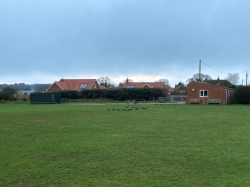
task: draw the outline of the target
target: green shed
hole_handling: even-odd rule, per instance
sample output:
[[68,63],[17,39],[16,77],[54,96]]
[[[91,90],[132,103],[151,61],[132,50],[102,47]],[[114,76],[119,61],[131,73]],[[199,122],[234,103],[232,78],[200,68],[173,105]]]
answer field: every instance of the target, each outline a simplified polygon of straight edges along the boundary
[[30,96],[30,100],[31,104],[59,104],[61,100],[61,93],[57,92],[50,92],[48,93],[32,93]]

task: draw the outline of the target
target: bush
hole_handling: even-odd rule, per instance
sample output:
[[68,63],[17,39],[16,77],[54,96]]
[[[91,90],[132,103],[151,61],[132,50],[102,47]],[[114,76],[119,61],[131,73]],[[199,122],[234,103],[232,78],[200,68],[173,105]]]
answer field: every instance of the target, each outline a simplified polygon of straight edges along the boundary
[[250,104],[250,86],[238,86],[234,91],[234,103],[237,104]]
[[15,100],[14,99],[13,93],[8,91],[4,91],[0,92],[0,100],[11,101]]
[[5,86],[2,90],[2,92],[9,92],[13,94],[17,92],[16,91],[15,89],[8,86],[6,88]]
[[77,91],[62,91],[60,92],[61,94],[61,98],[68,99],[79,99],[79,92]]
[[133,99],[137,99],[154,100],[158,98],[158,97],[162,97],[166,96],[166,90],[162,89],[155,88],[151,89],[147,88],[142,88],[144,89],[113,89],[103,90],[99,89],[95,90],[83,90],[79,92],[75,91],[63,91],[61,97],[65,99],[108,99],[122,101]]
[[94,99],[105,98],[105,94],[106,90],[102,90],[98,89],[99,90],[83,90],[79,92],[79,98],[84,99]]

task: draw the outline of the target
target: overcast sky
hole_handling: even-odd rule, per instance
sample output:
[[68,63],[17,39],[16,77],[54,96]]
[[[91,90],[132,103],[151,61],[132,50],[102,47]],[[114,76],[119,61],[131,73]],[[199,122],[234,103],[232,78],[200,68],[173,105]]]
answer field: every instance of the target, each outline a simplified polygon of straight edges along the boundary
[[137,81],[156,81],[162,78],[169,80],[171,87],[181,81],[186,84],[186,80],[198,72],[200,59],[202,62],[202,73],[210,75],[214,80],[219,76],[222,80],[229,73],[240,73],[240,83],[246,76],[246,70],[250,70],[250,0],[244,0],[107,0],[0,0],[0,83],[52,83],[62,78],[98,78],[102,76],[107,76],[117,84],[127,78]]

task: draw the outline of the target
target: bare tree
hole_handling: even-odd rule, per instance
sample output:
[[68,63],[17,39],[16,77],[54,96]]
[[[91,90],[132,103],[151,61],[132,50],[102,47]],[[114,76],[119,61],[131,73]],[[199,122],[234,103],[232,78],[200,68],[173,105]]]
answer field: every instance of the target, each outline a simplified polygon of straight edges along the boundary
[[159,82],[164,82],[165,85],[170,85],[168,79],[159,79]]
[[201,80],[199,80],[199,73],[195,73],[197,74],[194,74],[192,78],[187,79],[186,82],[189,83],[195,81],[195,82],[200,81],[202,82],[206,80],[212,80],[212,77],[210,75],[206,74],[201,74]]
[[231,84],[237,85],[239,81],[240,77],[239,78],[239,73],[228,73],[227,77],[224,79],[228,80]]
[[107,77],[101,77],[97,79],[97,82],[101,85],[106,87],[107,88],[113,88],[114,86],[114,84],[109,77],[105,76]]

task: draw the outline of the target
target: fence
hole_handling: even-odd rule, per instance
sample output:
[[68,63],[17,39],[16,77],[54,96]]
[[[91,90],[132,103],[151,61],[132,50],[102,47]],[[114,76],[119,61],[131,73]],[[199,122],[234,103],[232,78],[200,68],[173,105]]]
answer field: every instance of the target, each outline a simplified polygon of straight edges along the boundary
[[29,100],[30,99],[30,95],[26,94],[15,94],[13,95],[16,100]]
[[170,98],[171,98],[171,102],[186,102],[187,100],[187,96],[185,95],[171,95]]

